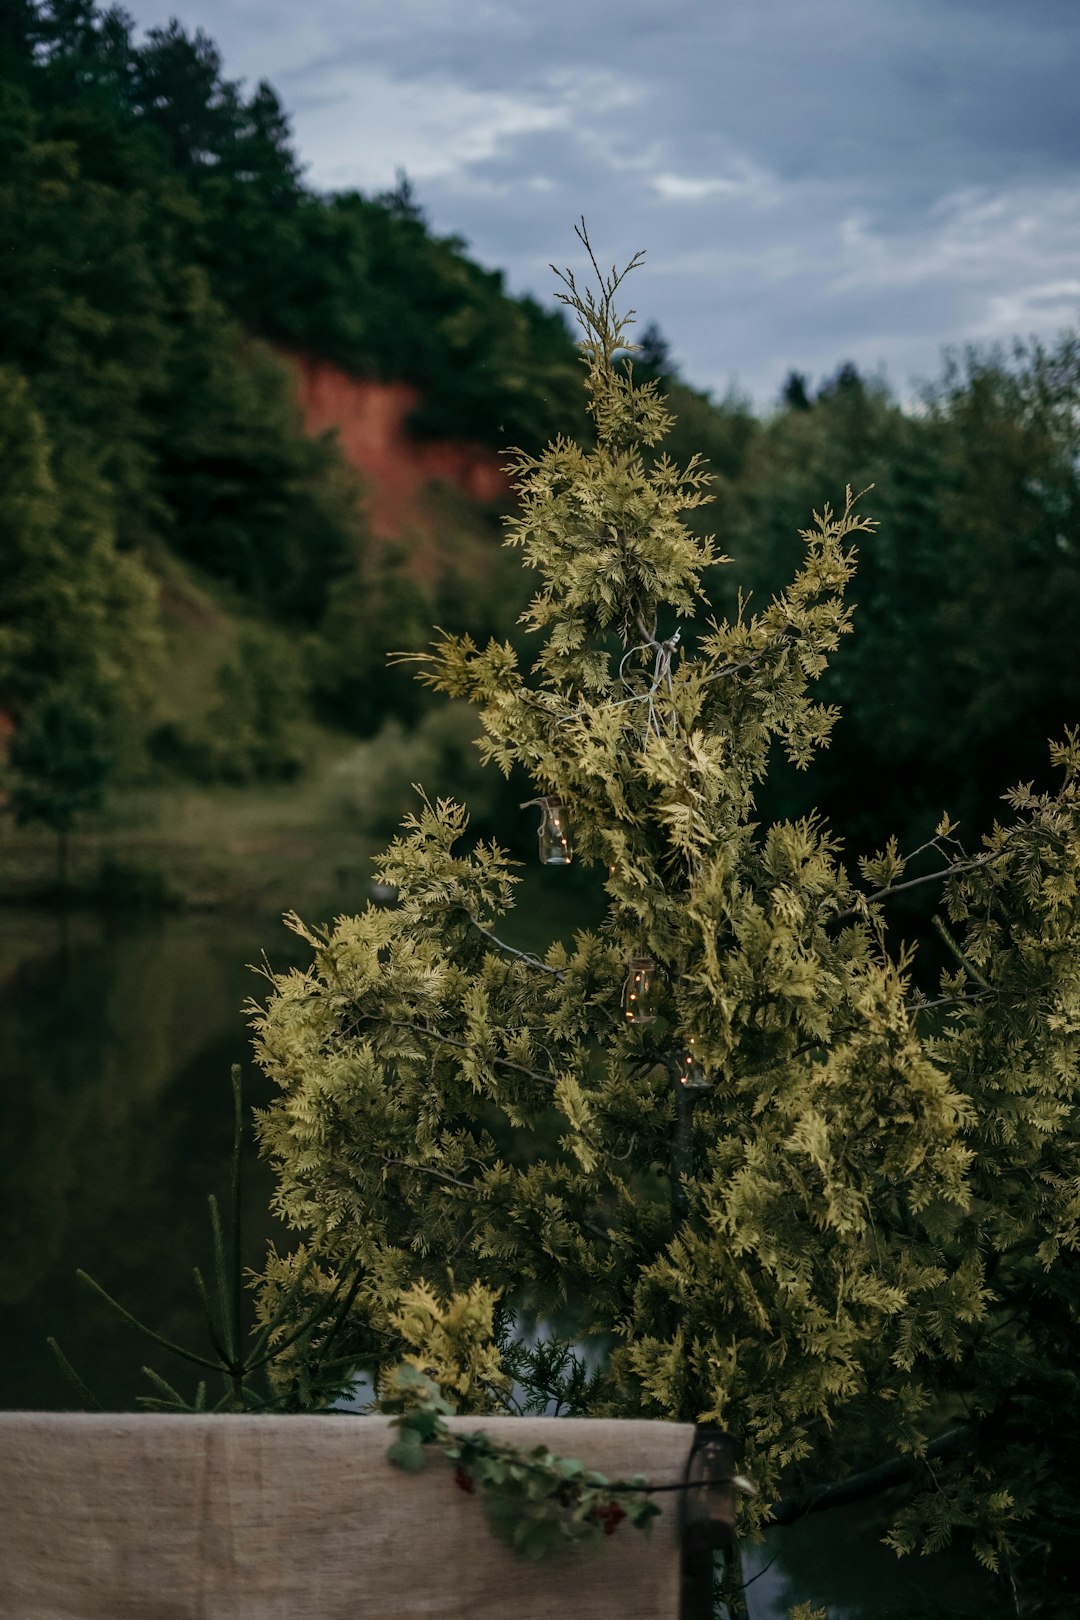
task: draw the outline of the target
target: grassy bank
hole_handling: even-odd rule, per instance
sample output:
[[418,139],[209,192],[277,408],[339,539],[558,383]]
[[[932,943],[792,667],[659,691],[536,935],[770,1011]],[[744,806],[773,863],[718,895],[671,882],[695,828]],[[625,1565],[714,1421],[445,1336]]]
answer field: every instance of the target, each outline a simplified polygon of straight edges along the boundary
[[[105,813],[90,819],[69,840],[67,890],[58,889],[56,835],[39,826],[15,827],[10,817],[0,817],[0,906],[81,911],[214,911],[271,918],[293,909],[315,922],[360,909],[368,899],[373,858],[417,800],[410,783],[422,779],[433,792],[459,792],[471,804],[477,781],[448,780],[424,733],[414,743],[395,736],[367,743],[313,728],[305,740],[306,769],[295,782],[244,787],[173,784],[119,794]],[[564,937],[596,916],[596,898],[589,873],[536,867],[526,852],[517,907],[502,930],[507,939],[530,949],[542,949],[556,936]]]
[[373,842],[360,832],[335,783],[335,770],[350,748],[340,740],[325,738],[301,779],[291,783],[244,787],[179,785],[131,791],[117,797],[106,813],[87,821],[69,840],[67,894],[60,893],[57,875],[57,839],[49,830],[34,826],[16,828],[8,817],[0,822],[0,901],[11,904],[61,904],[127,908],[227,909],[273,913],[292,907],[340,910],[360,904],[366,896]]

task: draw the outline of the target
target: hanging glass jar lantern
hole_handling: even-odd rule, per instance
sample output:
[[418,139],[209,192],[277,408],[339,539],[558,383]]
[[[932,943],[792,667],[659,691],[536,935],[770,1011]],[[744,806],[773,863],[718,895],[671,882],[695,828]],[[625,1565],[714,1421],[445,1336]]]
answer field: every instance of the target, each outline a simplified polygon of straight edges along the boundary
[[631,956],[628,961],[628,971],[623,990],[622,1004],[624,1016],[627,1022],[639,1025],[649,1025],[655,1021],[657,996],[656,965],[654,960],[647,956]]
[[700,1061],[696,1047],[696,1038],[692,1036],[686,1038],[678,1053],[676,1068],[676,1077],[679,1083],[688,1090],[699,1090],[708,1089],[711,1083]]
[[542,818],[538,833],[540,859],[543,865],[562,866],[571,864],[573,851],[565,805],[559,796],[545,796],[536,801],[541,806]]

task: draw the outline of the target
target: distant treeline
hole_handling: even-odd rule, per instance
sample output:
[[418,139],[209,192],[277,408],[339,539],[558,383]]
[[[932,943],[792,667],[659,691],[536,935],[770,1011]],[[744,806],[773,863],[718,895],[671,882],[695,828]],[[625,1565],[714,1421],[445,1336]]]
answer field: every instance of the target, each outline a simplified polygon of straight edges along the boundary
[[[404,180],[388,195],[320,194],[305,184],[281,103],[265,83],[250,93],[226,77],[212,42],[173,23],[135,43],[130,19],[85,0],[9,0],[0,25],[0,706],[17,725],[12,762],[46,797],[71,777],[154,770],[249,781],[300,768],[288,727],[302,713],[371,737],[390,719],[404,783],[414,778],[404,739],[423,716],[424,692],[384,662],[388,649],[422,645],[431,623],[511,636],[522,589],[513,557],[498,560],[496,524],[459,510],[443,576],[423,585],[365,533],[356,483],[331,442],[304,436],[276,345],[316,354],[360,375],[411,380],[422,395],[413,429],[535,449],[553,434],[583,431],[580,372],[565,322],[470,261],[460,240],[435,237]],[[974,829],[989,822],[1005,785],[1044,772],[1047,736],[1080,719],[1080,346],[1076,338],[954,357],[914,406],[846,364],[823,383],[792,374],[775,409],[763,415],[735,396],[716,403],[674,374],[658,331],[647,328],[636,366],[664,379],[678,423],[671,446],[679,459],[701,450],[715,469],[717,503],[702,516],[736,562],[709,582],[720,611],[734,611],[739,584],[762,596],[790,579],[811,509],[860,487],[881,532],[862,547],[855,630],[824,682],[845,715],[811,783],[781,770],[762,791],[762,815],[795,814],[820,802],[855,847],[867,848],[891,829],[917,840],[948,805]],[[173,585],[202,589],[238,628],[201,714],[163,719],[156,702],[184,636],[183,618],[160,610]],[[430,727],[416,742],[426,767],[441,768]]]
[[894,831],[912,844],[929,835],[945,807],[962,817],[970,838],[1007,813],[1000,796],[1020,780],[1048,781],[1047,740],[1080,723],[1080,338],[1066,332],[1051,346],[1018,342],[1008,351],[970,349],[950,357],[916,403],[900,404],[882,381],[864,378],[848,363],[815,389],[800,375],[789,376],[778,410],[762,418],[734,399],[717,409],[674,385],[680,454],[700,448],[715,468],[717,504],[704,514],[735,561],[709,581],[715,599],[730,613],[738,587],[754,590],[751,610],[790,579],[811,509],[842,500],[846,483],[866,492],[860,506],[879,522],[879,531],[860,545],[853,631],[823,679],[823,696],[843,711],[830,747],[805,779],[779,767],[762,799],[764,813],[795,814],[819,805],[860,852]]

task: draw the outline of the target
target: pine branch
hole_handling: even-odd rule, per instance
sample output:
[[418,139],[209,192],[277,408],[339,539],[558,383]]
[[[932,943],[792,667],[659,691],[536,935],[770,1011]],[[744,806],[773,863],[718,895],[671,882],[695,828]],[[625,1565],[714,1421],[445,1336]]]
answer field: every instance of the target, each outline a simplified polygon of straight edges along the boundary
[[[294,1330],[258,1356],[253,1355],[246,1363],[245,1373],[249,1374],[262,1368],[300,1340],[326,1318],[340,1296],[347,1271],[356,1262],[356,1250],[340,1273],[337,1282],[325,1300],[321,1300],[315,1309],[306,1316]],[[359,1286],[360,1275],[357,1271],[349,1295],[350,1302]]]
[[174,1409],[183,1411],[192,1409],[189,1404],[175,1387],[151,1367],[144,1365],[141,1370],[146,1377],[161,1391],[165,1398],[164,1402],[153,1397],[140,1397],[140,1403],[144,1405],[169,1405]]
[[67,1359],[55,1338],[49,1337],[46,1341],[64,1375],[78,1392],[90,1408],[99,1411],[105,1411],[102,1404]]
[[158,1333],[139,1320],[116,1300],[94,1279],[78,1268],[76,1276],[99,1295],[126,1321],[141,1333],[163,1348],[195,1365],[220,1373],[224,1369],[221,1361],[213,1361],[196,1353]]
[[228,1371],[232,1368],[233,1358],[218,1332],[205,1283],[199,1267],[194,1267],[193,1277],[203,1310],[204,1318],[211,1344],[219,1358],[221,1371]]
[[236,1360],[236,1352],[234,1325],[230,1320],[231,1312],[229,1282],[225,1251],[225,1243],[218,1203],[215,1194],[210,1194],[208,1198],[212,1230],[214,1267],[221,1331],[219,1342],[206,1290],[198,1267],[194,1273],[197,1287],[202,1297],[208,1327],[214,1348],[227,1366]]

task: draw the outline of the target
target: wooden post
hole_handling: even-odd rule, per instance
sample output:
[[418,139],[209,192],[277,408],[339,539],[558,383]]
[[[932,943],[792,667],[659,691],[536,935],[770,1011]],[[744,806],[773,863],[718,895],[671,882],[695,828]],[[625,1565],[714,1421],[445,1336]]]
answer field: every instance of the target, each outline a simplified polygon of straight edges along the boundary
[[681,1534],[681,1587],[680,1620],[712,1620],[714,1552],[734,1546],[735,1500],[734,1446],[731,1437],[718,1427],[699,1425],[687,1464],[682,1499]]

